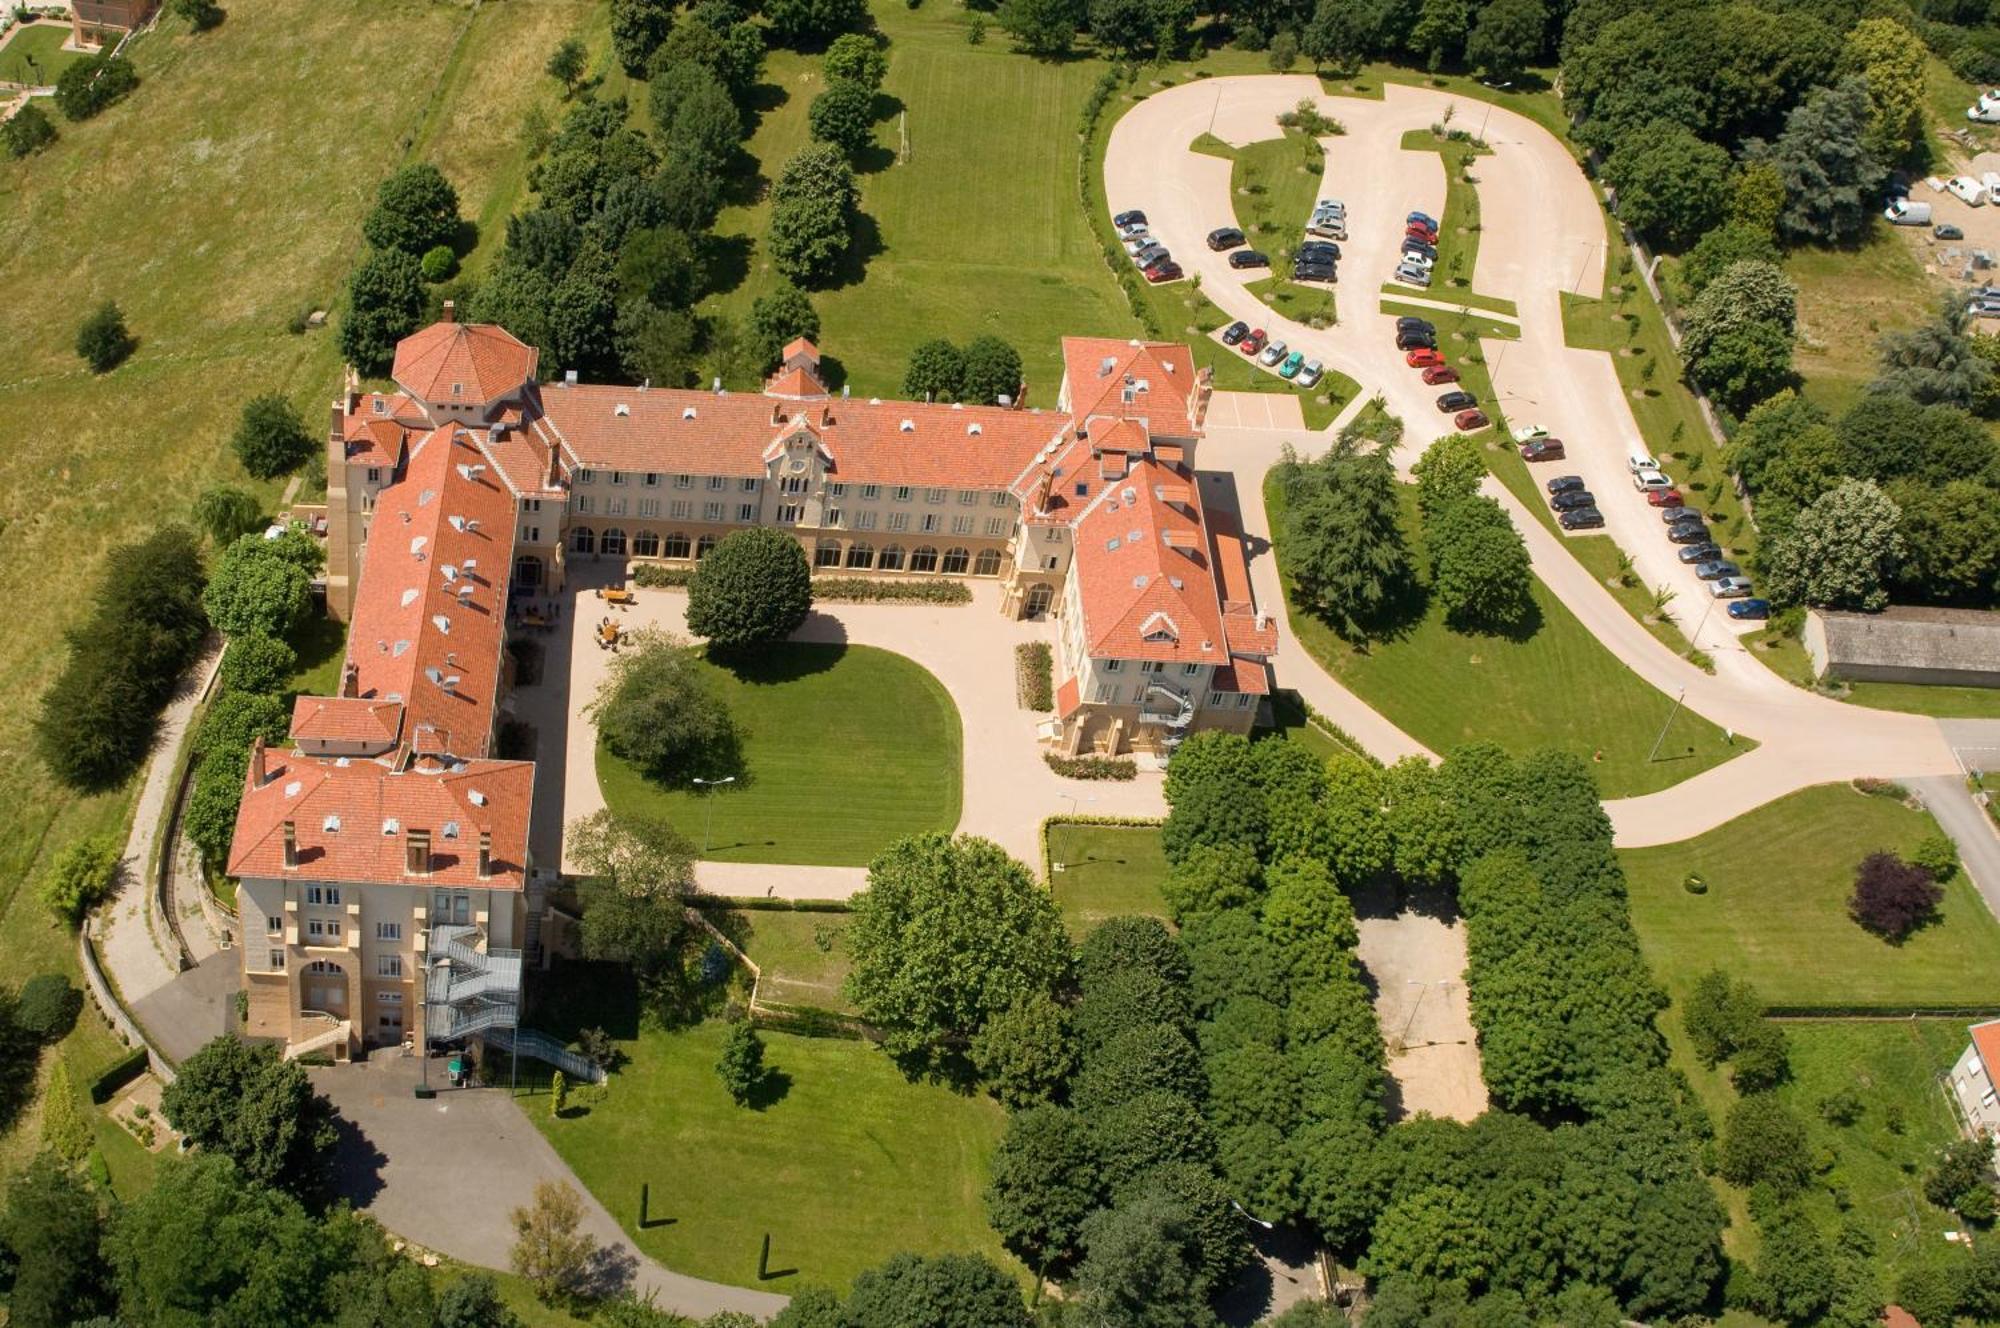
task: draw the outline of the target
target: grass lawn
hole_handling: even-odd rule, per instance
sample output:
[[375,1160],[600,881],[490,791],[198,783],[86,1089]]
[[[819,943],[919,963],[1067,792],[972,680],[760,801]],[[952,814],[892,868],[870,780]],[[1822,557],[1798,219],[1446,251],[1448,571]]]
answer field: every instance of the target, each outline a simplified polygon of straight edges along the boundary
[[1086,825],[1060,822],[1049,826],[1047,837],[1051,887],[1069,932],[1078,940],[1108,918],[1134,914],[1168,918],[1167,909],[1159,887],[1168,871],[1158,827]]
[[[1754,983],[1769,1004],[1784,1007],[1856,1006],[2000,1006],[2000,975],[1991,958],[2000,951],[2000,927],[1961,872],[1947,886],[1939,921],[1895,946],[1878,939],[1849,919],[1845,906],[1860,859],[1877,848],[1905,853],[1937,827],[1932,817],[1888,798],[1862,795],[1843,783],[1801,790],[1684,843],[1619,852],[1629,886],[1633,919],[1652,969],[1676,997],[1713,966]],[[1689,871],[1703,874],[1710,888],[1702,895],[1689,894],[1682,885]]]
[[854,1012],[841,990],[851,965],[844,936],[848,916],[839,912],[738,909],[713,919],[759,967],[761,977],[760,998],[778,1004],[806,1006],[848,1015]]
[[[892,841],[908,834],[957,826],[962,782],[960,720],[948,694],[929,672],[903,656],[868,646],[787,644],[750,663],[726,667],[704,660],[702,666],[714,682],[741,735],[742,767],[736,782],[711,795],[661,786],[599,746],[597,768],[607,803],[613,810],[662,817],[699,845],[707,836],[711,860],[863,866]],[[825,814],[829,797],[838,804],[838,815]]]
[[1337,299],[1335,290],[1330,286],[1295,281],[1284,275],[1275,275],[1247,284],[1245,288],[1265,304],[1284,316],[1313,327],[1331,326],[1337,322]]
[[1871,222],[1867,239],[1858,249],[1797,248],[1786,257],[1785,271],[1798,287],[1798,344],[1793,363],[1805,380],[1805,395],[1831,412],[1838,414],[1863,392],[1878,372],[1877,340],[1884,332],[1912,327],[1933,312],[1935,295],[1944,286],[1925,274],[1913,246],[1890,225],[1878,219]]
[[1296,692],[1281,689],[1272,695],[1272,714],[1275,722],[1271,728],[1258,730],[1259,734],[1275,735],[1300,744],[1321,758],[1365,756],[1363,752],[1349,740],[1337,735],[1307,711]]
[[[47,86],[55,84],[63,70],[82,57],[78,53],[61,50],[71,31],[68,22],[37,22],[11,30],[5,45],[0,48],[0,82],[13,82]],[[53,108],[43,104],[42,109],[53,114]]]
[[[1537,580],[1532,586],[1541,622],[1525,639],[1466,635],[1448,628],[1435,604],[1397,634],[1356,649],[1291,599],[1291,622],[1301,644],[1335,677],[1410,735],[1439,753],[1469,740],[1493,740],[1517,752],[1552,745],[1591,761],[1603,797],[1616,798],[1660,790],[1749,749],[1743,741],[1732,747],[1718,727],[1684,709],[1674,716],[1658,759],[1646,759],[1674,707],[1673,700],[1632,674]],[[1274,474],[1266,480],[1265,495],[1274,530],[1283,529],[1284,500]],[[1405,486],[1406,532],[1417,549],[1413,489]]]
[[[554,1121],[540,1103],[526,1103],[527,1114],[645,1253],[674,1269],[697,1277],[785,1292],[810,1282],[844,1289],[857,1273],[897,1252],[978,1251],[1026,1278],[987,1225],[981,1197],[992,1152],[1005,1126],[1005,1109],[985,1095],[962,1095],[943,1085],[907,1082],[881,1050],[863,1041],[764,1032],[774,1100],[758,1109],[735,1106],[714,1071],[727,1025],[713,1020],[682,1031],[649,1030],[622,1047],[630,1059],[604,1090],[578,1090],[569,1117]],[[650,1222],[639,1227],[640,1185],[651,1185]],[[768,1263],[760,1271],[760,1254],[768,1238]]]
[[[32,891],[37,870],[69,842],[91,833],[123,834],[130,788],[84,797],[54,786],[29,748],[35,702],[62,662],[62,633],[80,615],[106,549],[186,514],[202,487],[221,480],[247,487],[272,507],[284,482],[248,480],[225,445],[244,399],[264,391],[284,392],[308,421],[322,420],[341,373],[332,328],[293,337],[286,324],[301,308],[332,308],[361,246],[359,227],[379,180],[405,159],[404,143],[437,118],[479,127],[479,142],[437,146],[469,216],[483,215],[498,171],[516,156],[511,130],[530,101],[555,94],[538,69],[559,36],[603,7],[592,0],[551,0],[528,7],[383,0],[361,9],[231,0],[228,22],[197,37],[171,15],[128,48],[143,82],[127,100],[82,124],[61,123],[58,143],[22,162],[0,162],[0,288],[8,292],[0,337],[11,352],[0,374],[0,435],[16,444],[0,452],[0,592],[11,612],[0,650],[0,856],[0,936],[12,980],[54,970],[79,983],[71,935],[51,923]],[[139,343],[133,358],[101,379],[84,370],[72,346],[81,312],[115,297]],[[80,1084],[119,1054],[108,1030],[88,1015],[63,1046]],[[0,1140],[0,1173],[16,1167],[36,1145],[32,1111]],[[487,49],[515,54],[467,79],[462,64]],[[388,67],[425,71],[420,77],[381,79]],[[133,224],[132,199],[147,199],[145,225]],[[59,259],[88,249],[89,262]]]
[[1271,256],[1274,266],[1287,265],[1296,254],[1323,182],[1326,153],[1319,140],[1302,132],[1284,131],[1280,137],[1249,143],[1234,152],[1230,188],[1237,221],[1250,240],[1250,245]]
[[327,616],[316,614],[310,616],[292,632],[289,642],[298,654],[298,664],[284,691],[301,695],[333,696],[338,694],[346,633],[345,625]]

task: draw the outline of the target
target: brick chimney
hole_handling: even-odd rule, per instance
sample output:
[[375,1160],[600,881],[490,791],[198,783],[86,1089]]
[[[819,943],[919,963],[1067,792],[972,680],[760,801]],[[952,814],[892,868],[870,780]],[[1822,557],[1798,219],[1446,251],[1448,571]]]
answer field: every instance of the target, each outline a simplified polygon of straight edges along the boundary
[[358,666],[349,660],[343,667],[341,681],[340,696],[344,698],[354,698],[359,696],[358,683]]
[[282,823],[284,862],[285,869],[296,869],[298,865],[298,847],[295,821],[288,819]]
[[442,321],[448,324],[455,323],[455,300],[448,299],[443,302],[442,311]]
[[263,786],[267,782],[266,759],[266,748],[264,740],[260,734],[253,741],[250,756],[249,771],[251,787],[256,788]]
[[491,853],[492,837],[490,831],[482,830],[479,835],[478,846],[477,874],[480,879],[487,879],[491,873]]

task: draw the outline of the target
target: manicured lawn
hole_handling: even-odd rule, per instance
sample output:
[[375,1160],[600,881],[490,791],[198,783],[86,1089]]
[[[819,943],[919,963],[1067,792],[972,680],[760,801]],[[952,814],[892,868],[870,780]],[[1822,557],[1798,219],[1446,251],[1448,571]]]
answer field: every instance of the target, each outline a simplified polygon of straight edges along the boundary
[[741,735],[742,767],[736,782],[711,795],[662,787],[600,746],[597,767],[607,804],[615,810],[661,817],[675,825],[714,860],[859,866],[899,837],[930,830],[951,830],[958,822],[962,779],[960,723],[949,695],[930,673],[903,656],[871,647],[792,643],[773,648],[755,662],[726,667],[703,660]]
[[[648,1031],[623,1047],[629,1059],[603,1092],[579,1091],[571,1117],[553,1121],[541,1100],[524,1103],[527,1114],[645,1253],[688,1275],[783,1292],[808,1283],[844,1287],[859,1272],[896,1252],[979,1251],[1026,1277],[988,1228],[981,1197],[992,1152],[1004,1128],[1005,1110],[985,1094],[961,1095],[945,1085],[907,1082],[884,1053],[868,1042],[763,1032],[775,1099],[759,1110],[734,1105],[714,1071],[727,1026],[712,1020],[685,1031]],[[651,1185],[649,1225],[639,1229],[640,1185]],[[768,1238],[768,1262],[760,1279],[760,1251]]]
[[[1333,287],[1296,281],[1287,276],[1275,275],[1258,281],[1246,283],[1246,288],[1263,303],[1289,318],[1316,327],[1331,326],[1337,322],[1337,296]],[[1273,263],[1286,273],[1291,270],[1274,258]]]
[[[1863,795],[1842,784],[1798,791],[1687,842],[1619,852],[1629,886],[1633,919],[1649,962],[1671,993],[1682,995],[1701,974],[1716,966],[1754,983],[1768,1002],[1779,1007],[2000,1005],[2000,976],[1992,957],[2000,952],[2000,926],[1960,872],[1947,886],[1939,921],[1894,946],[1861,929],[1845,911],[1855,868],[1865,855],[1880,848],[1904,853],[1937,827],[1930,816],[1888,798]],[[1691,895],[1682,886],[1689,871],[1706,877],[1708,893]]]
[[1051,888],[1072,937],[1080,938],[1110,917],[1136,914],[1167,918],[1167,909],[1159,887],[1167,871],[1159,828],[1056,823],[1047,830]]
[[341,669],[345,658],[345,625],[327,616],[313,615],[292,632],[290,642],[298,656],[298,665],[285,690],[295,694],[331,696],[338,693]]
[[1290,263],[1304,237],[1304,230],[1324,181],[1325,152],[1318,139],[1298,131],[1286,131],[1279,137],[1246,144],[1234,152],[1231,179],[1231,194],[1238,224],[1248,236],[1250,246],[1271,255],[1274,265]]
[[[1674,708],[1673,701],[1624,668],[1538,580],[1533,588],[1541,622],[1526,639],[1466,635],[1448,628],[1435,604],[1398,634],[1357,649],[1292,601],[1291,624],[1300,644],[1335,677],[1410,735],[1439,753],[1470,740],[1492,740],[1516,751],[1555,745],[1589,761],[1605,798],[1656,792],[1749,749],[1746,743],[1729,746],[1721,729],[1684,709],[1674,716],[1657,760],[1646,760]],[[1284,501],[1274,476],[1264,486],[1274,530],[1282,530]],[[1413,500],[1405,490],[1407,529],[1415,541]]]
[[[30,24],[11,31],[4,47],[0,47],[0,81],[26,83],[44,86],[54,85],[65,68],[82,56],[61,49],[71,32],[68,22],[46,22]],[[52,108],[44,103],[41,108],[52,113]]]
[[851,964],[846,945],[847,914],[835,912],[740,909],[725,914],[716,922],[758,966],[761,972],[760,999],[779,1004],[806,1006],[848,1015],[854,1009],[841,992]]
[[1295,691],[1278,691],[1271,698],[1274,723],[1271,728],[1258,730],[1258,734],[1272,734],[1300,744],[1323,759],[1364,755],[1359,748],[1332,732],[1303,708]]

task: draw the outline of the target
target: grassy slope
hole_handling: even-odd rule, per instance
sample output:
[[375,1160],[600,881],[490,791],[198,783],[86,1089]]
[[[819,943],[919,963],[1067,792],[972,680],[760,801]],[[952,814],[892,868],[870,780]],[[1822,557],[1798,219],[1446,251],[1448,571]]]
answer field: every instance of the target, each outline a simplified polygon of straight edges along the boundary
[[[905,657],[867,646],[789,645],[758,664],[731,670],[703,661],[742,737],[743,773],[738,783],[714,795],[710,857],[718,860],[862,866],[890,842],[904,835],[956,826],[961,794],[960,724],[950,697],[932,675]],[[600,747],[597,770],[609,806],[663,817],[699,844],[708,830],[710,806],[691,789],[665,789]],[[828,798],[838,799],[839,816],[823,815]]]
[[[1893,947],[1859,928],[1845,913],[1856,865],[1877,848],[1905,852],[1937,826],[1930,816],[1883,797],[1864,796],[1841,784],[1799,791],[1683,844],[1621,851],[1636,926],[1651,967],[1675,996],[1683,995],[1700,975],[1716,965],[1755,984],[1767,1001],[1779,1006],[1884,1005],[2000,1005],[2000,979],[1990,958],[2000,951],[2000,927],[1961,873],[1948,885],[1940,921]],[[1708,879],[1708,893],[1691,896],[1681,884],[1691,870]]]
[[1068,930],[1078,939],[1108,918],[1132,913],[1166,918],[1168,912],[1159,888],[1168,870],[1158,828],[1060,824],[1050,827],[1048,841],[1050,863],[1063,865],[1049,880]]
[[[991,1154],[1005,1125],[1005,1110],[985,1095],[962,1095],[943,1085],[907,1082],[879,1049],[866,1042],[765,1032],[766,1062],[786,1082],[783,1097],[760,1111],[734,1106],[714,1072],[726,1026],[713,1020],[682,1032],[647,1031],[625,1048],[632,1059],[603,1092],[578,1093],[579,1110],[567,1120],[551,1120],[543,1102],[524,1103],[529,1116],[647,1254],[688,1275],[785,1292],[807,1283],[843,1286],[862,1270],[897,1252],[978,1251],[1025,1276],[987,1225],[981,1198]],[[653,1226],[637,1230],[640,1184],[650,1183]],[[789,1273],[759,1281],[759,1250],[769,1237],[769,1270]]]
[[1877,340],[1882,333],[1912,327],[1932,311],[1934,294],[1944,286],[1925,274],[1914,250],[1898,230],[1879,220],[1873,221],[1866,241],[1856,250],[1800,248],[1787,256],[1784,269],[1798,287],[1799,345],[1793,362],[1805,379],[1806,395],[1833,413],[1841,412],[1858,397],[1877,374]]
[[[16,977],[49,968],[75,975],[72,940],[49,922],[25,885],[59,846],[88,833],[122,833],[130,790],[83,798],[52,786],[30,753],[28,722],[39,694],[61,664],[60,633],[75,620],[106,547],[184,514],[202,486],[221,478],[275,498],[280,485],[248,482],[223,446],[242,400],[260,391],[285,391],[316,428],[340,375],[331,330],[294,338],[284,325],[301,306],[329,307],[359,247],[358,227],[377,180],[402,160],[404,140],[423,125],[437,71],[472,105],[453,111],[490,141],[445,162],[472,216],[485,209],[488,172],[513,149],[505,132],[540,86],[532,71],[561,31],[597,6],[587,0],[485,7],[468,31],[469,5],[382,0],[363,11],[236,0],[224,25],[197,38],[172,17],[130,48],[144,82],[128,101],[81,125],[64,124],[58,144],[26,162],[0,164],[0,343],[10,347],[0,394],[0,511],[0,593],[11,606],[0,661],[0,834],[0,944]],[[71,345],[82,310],[116,297],[141,344],[132,360],[101,380],[82,370]],[[87,1017],[62,1050],[83,1083],[121,1050],[95,1017]],[[489,49],[504,77],[454,81],[454,54]],[[33,1112],[0,1143],[0,1171],[13,1166],[33,1146]],[[381,77],[387,67],[423,74]]]
[[[1292,602],[1292,623],[1301,643],[1330,673],[1403,730],[1437,752],[1473,739],[1490,739],[1517,751],[1555,745],[1592,762],[1601,791],[1609,799],[1663,789],[1747,749],[1728,745],[1720,728],[1684,710],[1675,716],[1657,761],[1646,758],[1674,706],[1672,700],[1631,674],[1536,580],[1533,587],[1542,622],[1527,640],[1461,634],[1446,627],[1435,605],[1399,635],[1358,650]],[[1283,496],[1273,478],[1265,484],[1266,503],[1275,530],[1283,527]],[[1406,489],[1406,530],[1416,548],[1413,500]]]

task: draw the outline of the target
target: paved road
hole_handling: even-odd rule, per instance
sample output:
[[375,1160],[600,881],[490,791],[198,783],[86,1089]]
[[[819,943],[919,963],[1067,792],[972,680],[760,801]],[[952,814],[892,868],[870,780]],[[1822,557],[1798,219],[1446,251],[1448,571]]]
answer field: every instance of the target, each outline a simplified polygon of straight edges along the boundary
[[[420,1067],[416,1059],[392,1055],[369,1063],[313,1069],[313,1085],[330,1099],[351,1128],[343,1128],[337,1161],[340,1192],[388,1228],[440,1253],[473,1265],[507,1269],[514,1239],[509,1214],[532,1201],[534,1189],[542,1181],[570,1182],[584,1199],[584,1230],[595,1237],[602,1252],[597,1290],[630,1289],[643,1298],[651,1293],[661,1308],[698,1319],[728,1309],[767,1319],[788,1303],[786,1296],[709,1282],[677,1274],[634,1251],[616,1221],[579,1183],[546,1139],[523,1118],[520,1107],[501,1089],[444,1090],[432,1101],[413,1097]],[[432,1058],[431,1083],[441,1082],[441,1058]]]
[[1964,871],[1992,911],[2000,916],[2000,833],[1986,810],[1975,802],[1962,778],[1953,774],[1910,781],[1910,786],[1958,847]]

